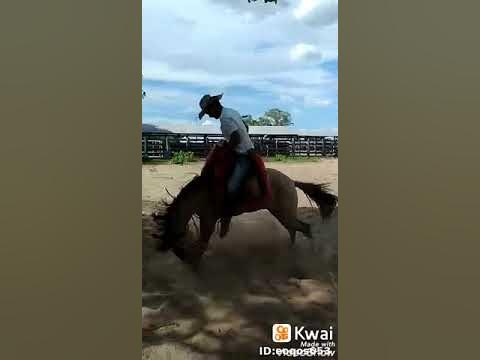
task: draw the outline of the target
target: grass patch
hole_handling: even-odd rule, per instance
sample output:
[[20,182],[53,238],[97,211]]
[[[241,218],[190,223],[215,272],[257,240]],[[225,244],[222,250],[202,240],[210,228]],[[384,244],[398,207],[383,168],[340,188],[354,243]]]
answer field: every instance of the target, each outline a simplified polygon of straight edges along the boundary
[[272,159],[272,161],[281,162],[286,162],[288,158],[288,156],[281,154],[276,154]]
[[176,164],[183,165],[190,162],[194,162],[195,160],[194,153],[192,152],[186,152],[181,151],[177,152],[174,152],[171,161],[171,163]]

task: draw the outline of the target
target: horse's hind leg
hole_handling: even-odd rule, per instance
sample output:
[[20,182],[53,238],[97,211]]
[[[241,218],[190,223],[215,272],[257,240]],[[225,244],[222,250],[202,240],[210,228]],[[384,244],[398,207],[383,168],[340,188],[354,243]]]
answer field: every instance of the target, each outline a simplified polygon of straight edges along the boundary
[[[311,230],[311,226],[308,224],[296,218],[295,217],[294,225],[289,228],[289,230],[292,234],[292,231],[295,235],[296,231],[302,232],[306,237],[312,238]],[[292,243],[293,245],[293,240]]]
[[296,236],[296,232],[299,231],[306,235],[306,236],[311,237],[310,225],[299,220],[296,216],[296,214],[290,214],[286,215],[276,211],[270,209],[270,211],[284,227],[288,230],[290,237],[291,245],[293,246],[295,242]]
[[[296,237],[296,232],[299,231],[309,236],[310,232],[310,225],[303,222],[297,219],[296,215],[286,216],[282,216],[282,214],[275,213],[271,211],[272,213],[283,226],[288,230],[290,237],[290,245],[292,249],[294,245]],[[301,263],[294,255],[290,264],[291,267],[290,271],[291,275],[297,278],[305,278],[306,276],[304,269]]]
[[298,219],[296,219],[297,225],[297,231],[299,231],[303,233],[306,236],[310,238],[312,238],[311,225],[304,222]]

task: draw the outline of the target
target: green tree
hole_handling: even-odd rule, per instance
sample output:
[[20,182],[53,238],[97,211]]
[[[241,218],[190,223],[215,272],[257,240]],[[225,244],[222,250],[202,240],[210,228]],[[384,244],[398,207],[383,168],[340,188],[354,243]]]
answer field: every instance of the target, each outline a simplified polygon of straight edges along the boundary
[[257,119],[253,118],[251,115],[247,115],[243,116],[243,119],[246,124],[250,126],[286,126],[293,125],[291,114],[287,112],[277,109],[271,109],[262,116]]
[[267,126],[288,126],[293,124],[291,114],[285,111],[280,110],[275,108],[268,111],[261,117],[260,116],[259,121]]

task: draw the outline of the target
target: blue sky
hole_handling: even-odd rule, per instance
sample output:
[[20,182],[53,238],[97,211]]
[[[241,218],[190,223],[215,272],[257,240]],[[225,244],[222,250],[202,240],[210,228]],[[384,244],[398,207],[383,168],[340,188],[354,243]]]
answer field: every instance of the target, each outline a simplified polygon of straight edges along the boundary
[[143,102],[143,122],[156,124],[173,123],[209,123],[208,116],[200,122],[197,116],[199,99],[204,94],[224,93],[223,104],[238,110],[242,115],[250,114],[257,117],[273,107],[291,112],[296,129],[323,129],[326,135],[336,133],[338,126],[338,45],[338,0],[278,0],[278,4],[259,1],[250,3],[246,0],[191,0],[175,1],[143,0],[143,33],[142,56],[143,89],[148,93]]

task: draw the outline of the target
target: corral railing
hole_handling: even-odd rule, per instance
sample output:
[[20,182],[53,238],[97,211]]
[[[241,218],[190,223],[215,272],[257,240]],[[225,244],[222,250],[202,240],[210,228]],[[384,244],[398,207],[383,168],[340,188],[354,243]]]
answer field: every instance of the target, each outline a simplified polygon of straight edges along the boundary
[[[314,136],[292,135],[272,135],[250,134],[256,150],[265,156],[274,156],[278,154],[292,156],[330,156],[334,157],[338,156],[338,136]],[[169,159],[174,152],[183,151],[189,151],[200,157],[205,157],[216,142],[223,140],[222,134],[163,133],[151,132],[142,132],[142,157],[153,159]]]

